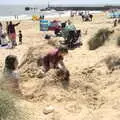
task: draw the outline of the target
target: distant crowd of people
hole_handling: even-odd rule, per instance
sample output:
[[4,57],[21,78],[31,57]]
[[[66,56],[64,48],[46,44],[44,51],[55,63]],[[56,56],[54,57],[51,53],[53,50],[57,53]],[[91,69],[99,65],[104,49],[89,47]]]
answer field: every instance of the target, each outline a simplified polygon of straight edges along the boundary
[[[19,22],[15,24],[12,23],[12,21],[9,22],[6,22],[6,30],[7,31],[3,32],[3,26],[1,22],[0,23],[0,45],[3,46],[8,46],[10,48],[15,48],[16,45],[17,47],[16,36],[16,32],[15,27],[19,25],[21,23]],[[23,31],[19,30],[19,35],[18,33],[19,40],[19,44],[22,44],[22,32]],[[6,38],[8,35],[8,39]]]

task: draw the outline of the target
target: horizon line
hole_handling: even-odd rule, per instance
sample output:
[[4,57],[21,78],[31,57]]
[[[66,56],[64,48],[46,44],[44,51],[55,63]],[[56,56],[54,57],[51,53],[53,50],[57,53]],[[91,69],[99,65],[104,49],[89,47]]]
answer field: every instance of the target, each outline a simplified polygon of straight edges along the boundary
[[[66,6],[64,7],[69,6],[67,7],[71,6],[70,7],[74,6],[72,7],[77,6],[77,7],[80,6],[80,7],[83,6],[120,6],[120,2],[119,4],[115,3],[111,4],[106,3],[102,4],[92,4],[94,3],[90,4],[54,4],[56,3],[52,4],[49,3],[50,7],[51,5],[62,6]],[[33,5],[31,6],[36,5],[36,6],[43,5],[49,5],[47,3],[45,4],[35,4],[29,3],[31,4],[0,4],[0,6],[5,5]]]

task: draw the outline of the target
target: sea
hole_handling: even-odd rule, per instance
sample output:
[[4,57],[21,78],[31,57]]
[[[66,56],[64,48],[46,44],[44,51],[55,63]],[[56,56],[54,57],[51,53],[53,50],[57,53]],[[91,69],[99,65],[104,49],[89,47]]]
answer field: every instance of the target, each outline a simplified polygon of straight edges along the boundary
[[[67,16],[69,16],[71,12],[72,11],[57,11],[53,10],[49,11],[41,11],[41,9],[43,9],[47,7],[47,5],[0,5],[0,21],[4,21],[15,20],[26,20],[31,19],[33,15],[38,15],[36,16],[44,15],[46,18],[51,17]],[[34,9],[32,9],[31,9],[28,11],[25,10],[25,7],[29,7]],[[93,12],[97,12],[99,11],[95,11]],[[37,8],[35,9],[33,8]]]
[[22,18],[20,19],[25,19],[26,17],[26,19],[30,17],[35,14],[38,14],[36,15],[40,14],[40,9],[42,9],[46,7],[45,5],[38,5],[40,6],[34,5],[27,5],[32,8],[38,8],[35,10],[33,9],[29,11],[24,10],[26,9],[24,8],[28,6],[24,5],[0,5],[0,20],[4,20],[13,19],[17,18],[19,15],[19,19]]

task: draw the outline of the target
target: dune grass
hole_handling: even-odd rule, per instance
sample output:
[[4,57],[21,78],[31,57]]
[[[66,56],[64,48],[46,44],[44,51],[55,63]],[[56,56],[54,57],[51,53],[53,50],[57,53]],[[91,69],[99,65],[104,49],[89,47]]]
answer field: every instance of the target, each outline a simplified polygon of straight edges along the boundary
[[113,31],[111,31],[107,29],[102,29],[98,30],[98,31],[88,42],[89,50],[94,50],[98,48],[103,45],[104,45],[105,41],[108,40],[109,37],[111,33],[115,32]]
[[117,39],[117,45],[120,46],[120,35]]
[[8,92],[6,91],[0,91],[0,120],[9,120],[7,119],[12,120],[14,120],[12,119],[17,120],[18,116],[19,116],[18,113],[18,109],[16,107],[14,99],[15,101],[15,97]]
[[110,55],[112,56],[108,56],[105,60],[105,62],[109,70],[113,70],[112,71],[117,68],[120,68],[120,57],[118,56]]

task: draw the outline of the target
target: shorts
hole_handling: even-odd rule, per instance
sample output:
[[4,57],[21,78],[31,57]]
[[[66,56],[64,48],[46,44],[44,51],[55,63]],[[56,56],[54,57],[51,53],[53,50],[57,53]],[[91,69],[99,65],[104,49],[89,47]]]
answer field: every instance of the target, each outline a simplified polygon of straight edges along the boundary
[[10,33],[9,35],[9,39],[14,40],[16,40],[16,33]]
[[43,67],[44,70],[42,71],[46,72],[50,69],[49,62],[47,58],[45,57],[39,57],[37,63],[38,66],[43,66]]

